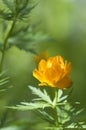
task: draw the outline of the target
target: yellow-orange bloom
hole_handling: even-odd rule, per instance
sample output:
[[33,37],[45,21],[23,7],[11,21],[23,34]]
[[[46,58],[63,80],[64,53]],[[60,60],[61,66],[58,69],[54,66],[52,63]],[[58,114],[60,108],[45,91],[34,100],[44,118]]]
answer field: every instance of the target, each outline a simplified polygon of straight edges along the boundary
[[69,62],[68,64],[66,60],[65,62],[61,56],[53,56],[55,57],[51,57],[46,60],[43,59],[39,62],[38,69],[35,69],[33,72],[33,76],[40,81],[40,84],[38,85],[43,86],[47,86],[54,87],[62,89],[69,87],[72,81],[70,80],[69,75],[71,67],[71,65]]

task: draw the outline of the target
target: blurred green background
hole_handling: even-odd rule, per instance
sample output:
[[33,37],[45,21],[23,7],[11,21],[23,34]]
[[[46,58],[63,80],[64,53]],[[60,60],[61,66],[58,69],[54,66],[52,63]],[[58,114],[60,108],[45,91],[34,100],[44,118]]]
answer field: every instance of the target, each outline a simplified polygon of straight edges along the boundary
[[[32,49],[36,51],[35,52],[39,53],[47,51],[50,57],[51,56],[60,55],[64,57],[64,59],[70,61],[72,65],[71,74],[70,76],[73,82],[72,86],[73,90],[71,95],[69,101],[72,102],[80,101],[81,105],[81,107],[86,107],[86,75],[86,1],[84,0],[39,0],[37,1],[33,0],[33,3],[37,3],[36,7],[34,8],[30,14],[30,20],[28,21],[23,22],[19,21],[23,26],[27,25],[29,21],[29,25],[34,28],[29,28],[29,31],[26,36],[23,31],[21,36],[20,34],[20,39],[25,38],[23,37],[33,38],[33,40],[28,40],[27,43],[28,43],[25,50],[24,48],[24,44],[22,48],[21,48],[15,45],[19,42],[21,45],[21,41],[19,41],[19,39],[15,40],[16,36],[13,38],[9,39],[8,43],[12,42],[15,43],[6,52],[5,60],[3,69],[6,70],[7,75],[10,77],[10,83],[12,87],[8,89],[8,90],[1,94],[0,106],[3,106],[5,105],[3,104],[11,104],[13,105],[18,104],[22,101],[29,101],[34,97],[31,93],[28,88],[28,85],[37,86],[38,84],[37,80],[32,76],[32,72],[35,67],[34,58],[33,60],[34,54],[33,52],[27,51],[27,47]],[[7,29],[5,33],[5,21],[1,20],[0,21],[0,42],[3,43],[3,40],[7,32]],[[32,116],[31,112],[27,112],[29,113],[29,117],[27,117],[27,113],[25,116],[25,113],[17,112],[18,116],[14,118],[23,118],[24,115],[29,121]],[[10,21],[6,21],[6,24],[10,26]],[[1,113],[3,112],[2,107],[1,108]],[[20,25],[16,25],[17,28]]]

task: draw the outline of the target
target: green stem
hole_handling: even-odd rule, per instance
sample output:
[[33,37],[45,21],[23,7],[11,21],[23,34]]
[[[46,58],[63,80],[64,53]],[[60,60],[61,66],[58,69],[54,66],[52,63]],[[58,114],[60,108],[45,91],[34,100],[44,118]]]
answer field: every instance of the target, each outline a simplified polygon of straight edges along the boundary
[[[16,0],[15,13],[13,21],[10,28],[9,32],[8,32],[3,44],[2,54],[0,66],[0,72],[2,72],[3,65],[5,57],[6,50],[8,41],[11,35],[15,25],[18,14],[18,0]],[[1,118],[0,124],[0,128],[2,128],[4,125],[7,118],[7,116],[9,112],[9,110],[6,110],[3,114]]]
[[6,49],[8,41],[8,40],[10,37],[15,25],[17,16],[18,16],[18,0],[16,0],[15,14],[14,19],[12,23],[11,27],[4,41],[3,45],[2,54],[0,66],[0,71],[1,73],[2,69],[4,61]]
[[55,93],[55,100],[53,110],[54,118],[55,122],[55,126],[58,128],[59,127],[58,114],[57,109],[58,97],[58,90],[56,88]]
[[1,116],[0,124],[0,128],[2,128],[4,125],[6,121],[6,119],[8,115],[8,110],[6,110],[3,114],[3,116]]
[[0,71],[1,73],[2,69],[4,61],[6,49],[8,41],[9,38],[11,34],[15,24],[15,22],[14,20],[9,31],[4,41],[2,53],[1,62],[0,67]]

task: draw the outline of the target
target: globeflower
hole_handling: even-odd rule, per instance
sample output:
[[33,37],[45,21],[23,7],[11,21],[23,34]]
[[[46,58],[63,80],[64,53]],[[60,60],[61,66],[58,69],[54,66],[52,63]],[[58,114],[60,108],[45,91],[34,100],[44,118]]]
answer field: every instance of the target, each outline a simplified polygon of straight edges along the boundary
[[60,56],[53,56],[55,57],[51,57],[46,60],[42,59],[41,60],[38,65],[38,69],[35,69],[33,72],[33,76],[40,81],[39,86],[47,86],[63,89],[68,88],[71,84],[72,82],[70,78],[69,79],[69,75],[71,68],[71,63],[67,63],[67,61],[63,61],[65,60]]

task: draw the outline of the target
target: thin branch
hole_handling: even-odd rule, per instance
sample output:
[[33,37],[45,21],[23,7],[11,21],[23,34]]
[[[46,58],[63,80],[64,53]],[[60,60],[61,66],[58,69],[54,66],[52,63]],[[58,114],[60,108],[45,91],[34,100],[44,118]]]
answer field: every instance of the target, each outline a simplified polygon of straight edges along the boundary
[[0,66],[0,73],[2,70],[4,61],[6,49],[8,41],[8,40],[10,37],[15,25],[17,16],[18,16],[18,0],[16,0],[15,14],[11,27],[4,41],[3,45],[2,54]]

